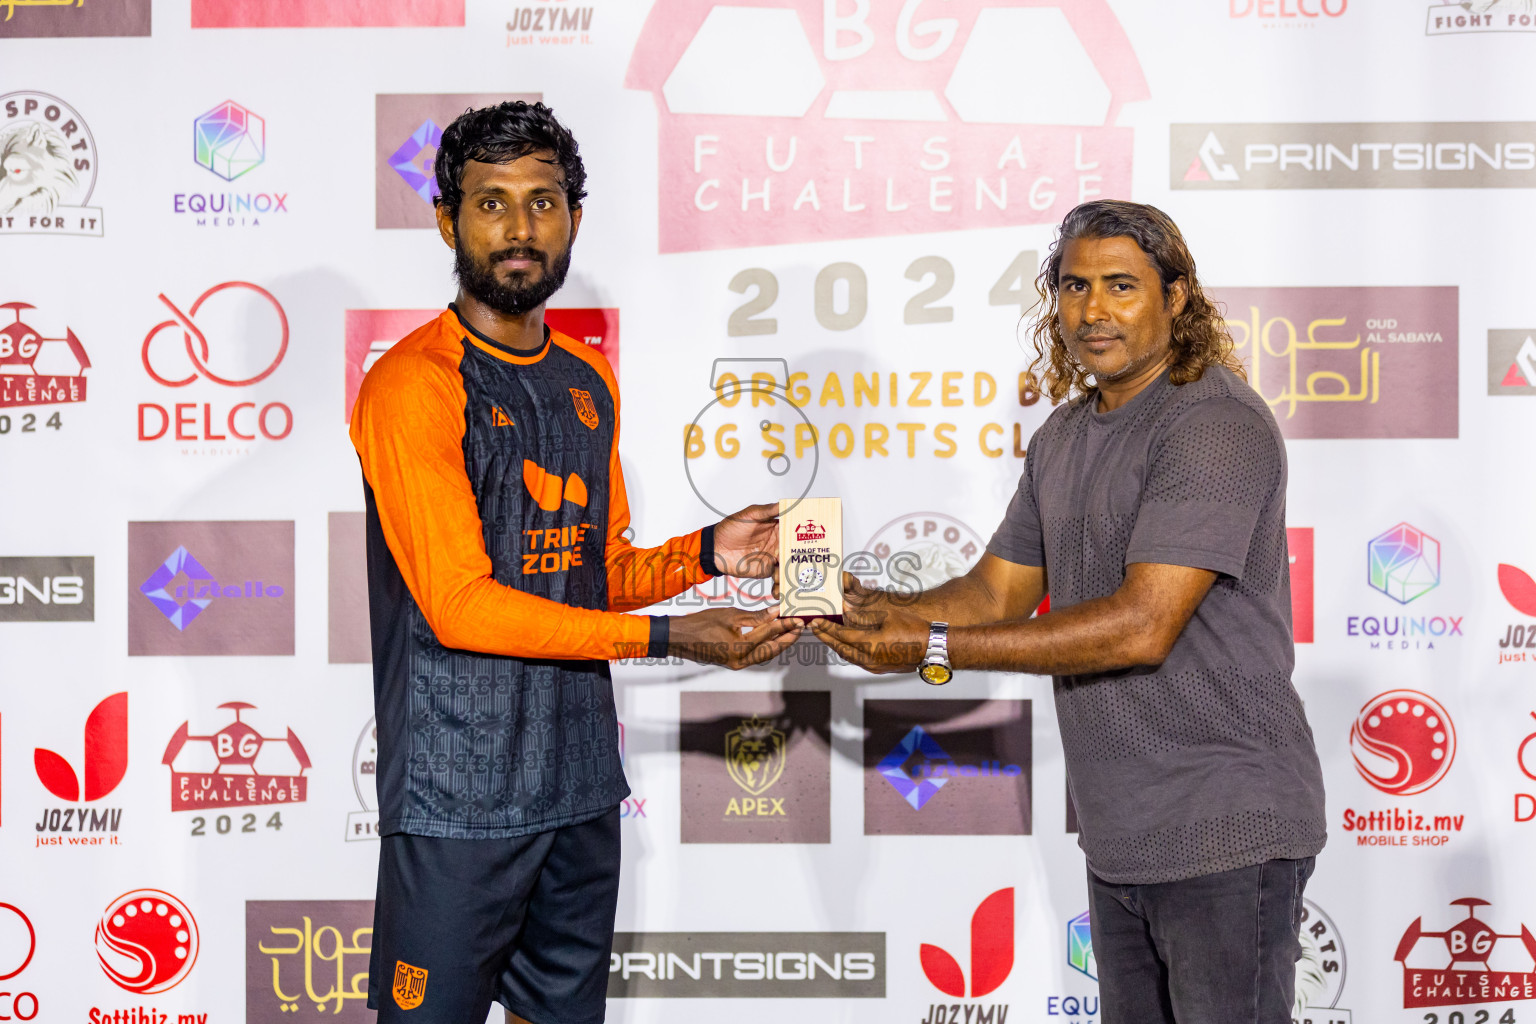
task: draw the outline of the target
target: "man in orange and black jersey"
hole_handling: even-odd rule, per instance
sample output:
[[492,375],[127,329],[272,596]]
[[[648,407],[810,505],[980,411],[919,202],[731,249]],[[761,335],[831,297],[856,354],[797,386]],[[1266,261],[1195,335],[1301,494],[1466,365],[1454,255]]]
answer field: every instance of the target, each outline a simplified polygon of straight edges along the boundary
[[544,303],[563,284],[582,215],[585,173],[575,140],[544,105],[511,102],[461,115],[443,134],[435,165],[438,228],[454,253],[459,289],[455,304],[394,346],[364,378],[350,429],[364,474],[377,726],[381,853],[368,999],[382,1021],[481,1024],[494,1000],[530,1024],[589,1024],[603,1020],[620,862],[617,808],[629,792],[620,763],[610,659],[674,655],[736,668],[769,660],[795,640],[799,628],[770,608],[756,614],[721,608],[673,618],[631,614],[719,573],[768,577],[776,555],[777,505],[758,505],[654,549],[634,549],[626,538],[630,518],[619,458],[619,395],[612,369],[600,354],[544,324]]

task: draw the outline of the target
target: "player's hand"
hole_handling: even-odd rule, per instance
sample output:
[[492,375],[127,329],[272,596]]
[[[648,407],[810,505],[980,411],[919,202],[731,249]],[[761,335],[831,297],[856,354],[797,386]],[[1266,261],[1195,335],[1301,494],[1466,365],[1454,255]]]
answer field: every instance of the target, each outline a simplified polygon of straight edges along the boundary
[[753,613],[733,608],[708,609],[685,616],[673,617],[669,624],[668,654],[707,664],[716,664],[735,670],[769,661],[795,642],[804,628],[800,619],[778,617],[778,607],[772,606]]
[[844,622],[839,624],[827,619],[816,619],[811,622],[811,631],[840,656],[851,663],[877,674],[915,671],[922,660],[927,645],[930,623],[918,616],[894,606],[884,592],[870,590],[859,585],[862,593],[856,601],[849,602],[846,590]]
[[764,578],[774,575],[778,548],[778,506],[776,502],[749,506],[721,520],[716,526],[714,534],[716,572],[727,575],[750,578]]

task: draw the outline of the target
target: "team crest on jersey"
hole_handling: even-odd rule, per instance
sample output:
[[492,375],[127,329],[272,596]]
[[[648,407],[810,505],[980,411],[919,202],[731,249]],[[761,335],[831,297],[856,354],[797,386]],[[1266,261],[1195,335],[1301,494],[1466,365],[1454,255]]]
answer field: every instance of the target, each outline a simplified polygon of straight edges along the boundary
[[412,1010],[423,1002],[428,973],[426,969],[418,968],[401,961],[397,961],[394,978],[392,994],[398,1006],[403,1010]]
[[569,388],[578,417],[589,429],[596,429],[599,422],[599,416],[590,392],[581,389]]

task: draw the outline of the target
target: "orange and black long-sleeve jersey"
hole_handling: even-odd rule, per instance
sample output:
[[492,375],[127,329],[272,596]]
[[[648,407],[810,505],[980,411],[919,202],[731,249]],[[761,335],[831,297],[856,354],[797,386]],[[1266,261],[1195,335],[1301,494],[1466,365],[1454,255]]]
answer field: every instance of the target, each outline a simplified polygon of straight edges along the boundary
[[623,614],[675,595],[708,576],[713,563],[712,526],[652,549],[634,549],[626,538],[630,517],[618,455],[619,395],[611,369],[601,354],[546,327],[545,345],[533,354],[517,353],[472,330],[451,308],[395,345],[365,377],[352,417],[351,437],[361,461],[365,487],[371,628],[374,663],[381,832],[457,838],[495,838],[536,833],[594,818],[627,797],[608,659],[665,654],[666,618]]

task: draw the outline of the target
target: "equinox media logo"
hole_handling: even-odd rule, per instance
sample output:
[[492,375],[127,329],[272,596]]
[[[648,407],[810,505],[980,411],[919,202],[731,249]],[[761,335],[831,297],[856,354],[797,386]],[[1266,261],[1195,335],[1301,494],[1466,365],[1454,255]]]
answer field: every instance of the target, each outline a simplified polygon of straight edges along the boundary
[[[1408,522],[1400,522],[1367,543],[1367,582],[1370,587],[1401,605],[1408,605],[1441,585],[1441,546],[1438,540]],[[1348,637],[1366,637],[1372,649],[1395,650],[1435,650],[1438,641],[1463,636],[1464,616],[1446,614],[1429,616],[1379,615],[1348,616],[1345,624]]]

